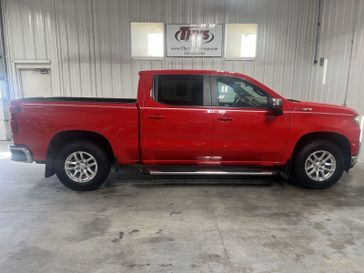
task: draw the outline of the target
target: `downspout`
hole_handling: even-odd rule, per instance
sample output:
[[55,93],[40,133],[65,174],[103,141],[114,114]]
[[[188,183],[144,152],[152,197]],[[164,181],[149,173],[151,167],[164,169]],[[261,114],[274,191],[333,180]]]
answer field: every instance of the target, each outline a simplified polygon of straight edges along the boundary
[[315,41],[314,58],[314,64],[317,64],[319,60],[318,52],[319,54],[319,48],[321,32],[321,28],[322,10],[322,1],[324,0],[318,0],[317,3],[317,16],[316,35]]
[[347,106],[347,101],[349,90],[350,82],[351,70],[353,54],[355,37],[356,28],[357,20],[357,14],[358,10],[359,0],[356,0],[355,7],[353,22],[353,26],[351,40],[351,45],[349,59],[349,65],[347,77],[346,89],[345,91],[344,106]]

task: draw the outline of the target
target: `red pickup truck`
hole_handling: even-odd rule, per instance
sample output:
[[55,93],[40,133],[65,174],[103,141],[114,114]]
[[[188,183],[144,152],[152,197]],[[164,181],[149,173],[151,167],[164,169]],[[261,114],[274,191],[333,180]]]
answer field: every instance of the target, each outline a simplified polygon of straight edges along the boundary
[[107,178],[111,168],[133,163],[149,174],[188,175],[271,175],[280,174],[305,187],[326,188],[337,182],[344,171],[348,171],[356,162],[360,146],[360,130],[358,114],[350,108],[325,104],[312,103],[286,99],[258,81],[243,74],[218,71],[193,70],[140,71],[137,99],[77,98],[64,97],[19,99],[12,101],[10,107],[12,132],[14,144],[10,146],[13,161],[46,163],[46,177],[56,174],[67,187],[76,190],[92,190],[98,188]]

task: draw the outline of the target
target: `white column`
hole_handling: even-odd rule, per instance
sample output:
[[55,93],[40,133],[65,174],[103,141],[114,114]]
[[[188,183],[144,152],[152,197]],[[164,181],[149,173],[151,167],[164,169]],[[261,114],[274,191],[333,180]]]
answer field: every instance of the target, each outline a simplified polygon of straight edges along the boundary
[[4,121],[5,117],[4,114],[3,101],[4,100],[0,99],[0,140],[7,140],[7,136],[5,124],[5,119]]
[[359,157],[358,161],[364,163],[364,142],[363,144],[364,138],[364,131],[363,133],[364,127],[363,129],[364,125],[364,116],[362,116],[361,119],[361,148],[359,153]]

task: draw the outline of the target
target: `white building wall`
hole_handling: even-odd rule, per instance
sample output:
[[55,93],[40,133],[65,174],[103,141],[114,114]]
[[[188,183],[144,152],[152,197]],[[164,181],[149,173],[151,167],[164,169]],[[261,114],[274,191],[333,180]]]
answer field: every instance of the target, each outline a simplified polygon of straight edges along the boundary
[[[322,85],[322,67],[313,64],[316,29],[317,6],[318,0],[193,0],[104,0],[3,0],[4,17],[6,37],[6,49],[10,74],[12,94],[17,97],[16,85],[13,62],[21,60],[51,60],[54,95],[85,96],[136,97],[137,71],[144,69],[176,68],[197,69],[216,69],[243,72],[262,81],[287,97],[344,104],[348,75],[354,14],[358,14],[356,36],[363,37],[363,21],[364,5],[362,0],[324,0],[319,56],[328,58],[328,65],[326,85]],[[228,61],[223,58],[166,58],[162,61],[150,61],[132,60],[130,56],[130,32],[129,25],[130,21],[138,21],[174,23],[258,23],[258,40],[257,57],[255,61]],[[348,103],[358,102],[355,98],[360,92],[361,83],[351,80]],[[355,54],[363,56],[363,46],[355,45]],[[358,74],[357,66],[363,62],[353,61],[353,73]],[[364,105],[355,105],[360,111],[364,111]]]
[[[322,86],[323,67],[313,64],[316,33],[316,26],[319,0],[107,0],[2,0],[6,51],[9,77],[10,95],[14,98],[19,96],[15,73],[15,61],[51,60],[53,95],[74,96],[135,97],[139,70],[152,69],[215,69],[242,72],[258,79],[287,97],[340,104],[346,102],[364,115],[364,0],[323,0],[321,34],[319,56],[328,58],[326,84]],[[166,58],[162,60],[133,60],[130,56],[130,34],[129,23],[134,22],[193,23],[258,23],[257,57],[255,61],[228,61],[223,58]],[[354,36],[353,51],[351,41]]]

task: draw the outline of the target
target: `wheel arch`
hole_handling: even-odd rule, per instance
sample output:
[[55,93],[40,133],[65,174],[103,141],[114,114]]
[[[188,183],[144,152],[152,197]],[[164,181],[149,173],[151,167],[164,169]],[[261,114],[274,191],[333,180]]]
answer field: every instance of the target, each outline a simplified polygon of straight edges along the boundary
[[349,140],[343,135],[338,133],[330,132],[312,132],[304,135],[300,137],[295,146],[291,157],[291,162],[294,162],[295,158],[302,147],[316,140],[327,140],[332,142],[337,145],[340,150],[342,151],[345,158],[345,169],[346,171],[350,169],[351,161],[351,148]]
[[108,139],[104,136],[96,132],[91,131],[79,130],[68,130],[66,131],[59,132],[53,136],[47,149],[46,164],[45,176],[47,177],[52,176],[55,172],[53,166],[54,160],[57,154],[57,151],[67,143],[77,140],[84,140],[91,141],[100,146],[107,154],[110,158],[112,164],[115,164],[117,161],[114,156],[115,154],[111,145]]

